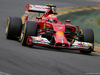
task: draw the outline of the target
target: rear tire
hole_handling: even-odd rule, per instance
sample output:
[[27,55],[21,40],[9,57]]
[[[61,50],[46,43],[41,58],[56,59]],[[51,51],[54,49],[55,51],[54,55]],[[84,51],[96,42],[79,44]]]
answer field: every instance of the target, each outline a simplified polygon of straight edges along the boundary
[[24,26],[21,33],[21,43],[24,47],[26,45],[26,41],[28,36],[37,36],[37,24],[35,22],[27,21],[24,25]]
[[[83,36],[80,38],[79,37],[80,41],[85,42],[93,43],[94,45],[94,33],[92,29],[90,28],[83,28],[85,29],[81,29],[79,35]],[[89,54],[90,53],[94,50],[94,46],[93,48],[91,48],[87,51],[80,50],[81,53]]]
[[6,38],[8,39],[12,39],[16,37],[19,37],[21,33],[22,23],[22,22],[21,18],[17,17],[9,17],[7,20],[6,33]]

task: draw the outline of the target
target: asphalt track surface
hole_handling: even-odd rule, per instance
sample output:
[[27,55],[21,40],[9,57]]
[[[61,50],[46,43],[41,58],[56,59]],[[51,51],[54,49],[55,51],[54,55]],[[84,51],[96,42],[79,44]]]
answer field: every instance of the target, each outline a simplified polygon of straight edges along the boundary
[[80,6],[99,6],[100,4],[100,3],[89,2],[84,0],[0,0],[0,75],[79,75],[96,74],[100,74],[100,55],[96,54],[85,55],[81,54],[80,53],[79,51],[58,49],[53,48],[41,47],[36,46],[32,48],[28,47],[26,47],[22,46],[20,42],[16,40],[7,40],[5,37],[5,33],[6,23],[7,17],[12,16],[16,16],[20,17],[24,14],[25,6],[25,5],[29,3],[34,4],[44,4],[51,3],[55,4],[59,7]]

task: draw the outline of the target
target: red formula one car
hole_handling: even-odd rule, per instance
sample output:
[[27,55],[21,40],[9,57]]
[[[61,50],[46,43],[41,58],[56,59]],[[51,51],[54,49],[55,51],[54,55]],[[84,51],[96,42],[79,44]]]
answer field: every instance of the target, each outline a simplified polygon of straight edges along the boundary
[[[65,48],[70,49],[78,49],[81,51],[79,52],[86,53],[92,53],[90,52],[94,51],[94,34],[92,29],[88,28],[80,29],[80,32],[79,30],[79,26],[73,25],[69,22],[72,22],[69,20],[65,20],[65,23],[60,22],[62,21],[57,20],[57,16],[54,14],[58,14],[56,12],[56,6],[52,4],[47,4],[46,6],[38,5],[33,5],[29,4],[26,6],[25,15],[24,24],[22,24],[22,22],[21,18],[15,17],[9,17],[7,21],[6,32],[6,38],[8,39],[12,39],[18,37],[16,38],[20,37],[21,43],[23,45],[31,45],[31,46],[35,45],[39,45],[57,47]],[[30,16],[31,13],[34,14]],[[37,15],[38,12],[38,17]],[[35,19],[37,20],[34,20]]]

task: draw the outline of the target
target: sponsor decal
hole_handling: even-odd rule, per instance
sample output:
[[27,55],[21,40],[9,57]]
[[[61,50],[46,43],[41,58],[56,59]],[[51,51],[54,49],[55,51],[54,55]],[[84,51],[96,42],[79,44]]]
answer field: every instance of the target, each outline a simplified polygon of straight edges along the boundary
[[72,45],[73,48],[82,48],[87,49],[91,47],[92,47],[94,46],[90,43],[84,42],[74,42]]
[[63,40],[61,40],[61,43],[63,43]]
[[57,27],[57,29],[62,29],[64,27]]
[[44,27],[45,29],[46,25],[44,22]]
[[84,47],[83,43],[82,42],[78,44],[79,46]]
[[92,44],[88,43],[86,44],[89,46]]
[[37,43],[44,44],[49,44],[51,42],[49,41],[45,38],[43,38],[40,36],[36,37],[33,37],[34,41],[33,39],[33,43]]
[[49,26],[51,25],[47,24],[48,27],[51,27]]
[[29,5],[29,8],[33,8],[40,9],[47,9],[49,7],[45,6],[35,5]]
[[65,38],[62,36],[58,36],[58,38],[63,39]]
[[64,39],[64,35],[63,32],[57,32],[57,37],[61,39]]
[[29,5],[29,8],[32,8],[32,5]]
[[63,32],[57,32],[57,35],[64,35]]
[[32,7],[39,9],[46,9],[48,7],[44,6],[35,5]]
[[41,42],[45,40],[41,39],[39,40],[37,40],[37,42]]

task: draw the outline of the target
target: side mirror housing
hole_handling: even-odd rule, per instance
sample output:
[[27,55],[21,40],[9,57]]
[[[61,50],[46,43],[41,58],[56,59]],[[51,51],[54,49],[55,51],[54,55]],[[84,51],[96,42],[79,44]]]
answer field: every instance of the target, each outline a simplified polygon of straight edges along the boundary
[[65,20],[65,25],[67,21],[68,24],[69,23],[71,23],[71,20]]
[[42,19],[42,17],[36,17],[36,19]]

